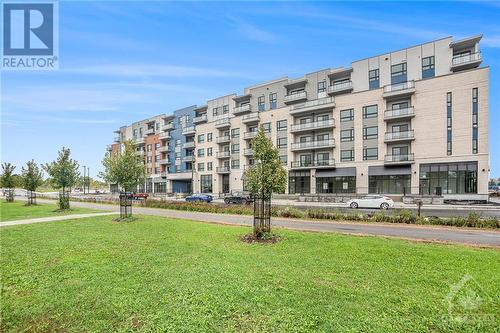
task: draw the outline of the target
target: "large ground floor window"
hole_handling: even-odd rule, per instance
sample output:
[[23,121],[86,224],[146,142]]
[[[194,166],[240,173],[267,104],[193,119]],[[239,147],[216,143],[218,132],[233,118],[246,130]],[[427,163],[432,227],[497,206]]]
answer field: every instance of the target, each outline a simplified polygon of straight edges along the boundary
[[310,172],[308,171],[295,171],[289,173],[289,193],[291,194],[295,194],[310,193]]
[[337,176],[335,177],[320,177],[316,178],[316,193],[356,193],[356,176]]
[[388,194],[403,194],[410,193],[411,175],[410,174],[406,175],[379,175],[369,176],[369,193]]
[[166,193],[166,182],[161,182],[157,183],[154,183],[154,192],[157,193]]
[[419,178],[420,182],[420,193],[424,195],[458,194],[477,193],[477,162],[465,162],[461,163],[450,163],[428,164],[420,164],[420,174]]
[[204,193],[211,193],[213,192],[212,181],[212,175],[201,175],[200,179],[201,185],[201,192]]

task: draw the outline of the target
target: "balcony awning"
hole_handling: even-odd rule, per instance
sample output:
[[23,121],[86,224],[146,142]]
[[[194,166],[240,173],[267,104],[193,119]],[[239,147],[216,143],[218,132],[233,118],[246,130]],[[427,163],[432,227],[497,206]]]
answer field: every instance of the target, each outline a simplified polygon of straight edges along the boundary
[[410,175],[411,173],[411,166],[394,166],[390,167],[382,166],[369,166],[369,168],[368,172],[369,176],[388,175]]
[[349,77],[354,68],[351,67],[347,68],[339,67],[341,68],[333,69],[329,74],[328,72],[328,77],[332,80],[344,78]]
[[238,102],[242,102],[245,101],[250,100],[250,99],[252,95],[250,94],[244,94],[246,95],[237,96],[233,97],[233,100],[238,103]]
[[478,35],[474,36],[455,41],[450,42],[450,47],[456,50],[459,50],[473,47],[482,39],[482,35]]
[[354,167],[347,167],[343,168],[339,168],[328,170],[317,170],[315,176],[317,178],[326,177],[330,177],[351,176],[356,176],[356,168]]

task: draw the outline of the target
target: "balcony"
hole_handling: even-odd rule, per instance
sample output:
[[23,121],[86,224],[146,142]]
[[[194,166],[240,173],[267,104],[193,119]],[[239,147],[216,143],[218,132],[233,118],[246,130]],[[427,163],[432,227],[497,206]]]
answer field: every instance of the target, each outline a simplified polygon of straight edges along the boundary
[[352,81],[349,80],[344,82],[333,84],[329,86],[327,91],[329,95],[335,95],[347,93],[351,92],[353,90]]
[[137,152],[136,150],[136,155],[143,157],[145,156],[145,151],[143,150],[138,150]]
[[246,115],[242,117],[242,122],[246,124],[249,123],[254,123],[259,121],[259,113],[257,112],[253,112],[251,113]]
[[107,145],[106,148],[107,151],[112,151],[113,146],[111,145]]
[[214,127],[220,129],[222,128],[226,128],[230,127],[230,119],[226,117],[227,118],[224,118],[216,120]]
[[182,162],[194,162],[195,160],[195,156],[193,155],[190,155],[182,157]]
[[229,152],[231,151],[219,151],[221,152],[217,152],[216,155],[217,158],[229,158],[231,153]]
[[139,138],[135,138],[134,140],[136,144],[141,144],[145,142],[145,141],[144,137],[137,137]]
[[292,151],[305,150],[315,149],[322,148],[331,148],[335,147],[335,139],[326,139],[328,140],[302,142],[292,143],[291,148]]
[[196,124],[204,123],[208,121],[208,119],[207,114],[204,114],[193,118],[193,123]]
[[303,103],[297,104],[292,106],[290,112],[291,115],[300,115],[314,111],[320,111],[329,109],[333,109],[335,106],[335,101],[333,97],[324,98],[310,101]]
[[224,144],[229,143],[231,139],[230,136],[223,136],[221,137],[217,137],[216,139],[216,143],[220,144]]
[[173,130],[174,128],[174,124],[172,123],[166,123],[168,124],[164,124],[162,128],[162,130],[166,131]]
[[385,133],[384,143],[385,142],[397,142],[410,141],[415,139],[414,136],[414,130],[408,130],[410,131],[396,132],[389,132]]
[[167,158],[163,158],[165,159],[160,159],[159,162],[160,164],[165,165],[169,165],[171,163],[169,159]]
[[409,107],[407,108],[396,109],[390,110],[386,110],[384,113],[384,120],[401,120],[413,118],[415,115],[414,111],[414,107]]
[[115,136],[113,141],[117,143],[121,142],[120,141],[120,136]]
[[233,114],[236,115],[248,112],[252,111],[251,110],[251,105],[249,104],[245,104],[238,107],[235,107],[233,110]]
[[165,153],[170,151],[170,149],[168,145],[163,145],[161,146],[156,150],[161,153]]
[[383,95],[384,98],[391,98],[396,97],[398,98],[412,95],[415,91],[415,83],[412,79],[412,81],[409,81],[396,84],[388,85],[384,86],[384,90]]
[[414,154],[404,154],[399,155],[385,155],[384,162],[385,165],[395,165],[410,164],[414,163]]
[[171,136],[169,132],[162,132],[164,133],[160,133],[159,136],[160,140],[170,140],[171,138]]
[[182,135],[186,136],[190,135],[194,135],[195,133],[195,127],[193,126],[187,126],[182,129]]
[[160,176],[164,178],[167,177],[168,173],[167,171],[162,171],[160,174]]
[[244,151],[244,155],[247,156],[252,156],[254,154],[254,150],[251,148],[245,148]]
[[284,98],[284,102],[285,104],[289,104],[303,101],[307,100],[307,92],[305,91],[301,91],[299,92],[290,94],[285,96]]
[[230,167],[228,166],[221,166],[223,167],[218,167],[216,168],[216,172],[220,174],[225,174],[230,173]]
[[190,142],[185,142],[182,146],[183,149],[191,149],[195,147],[195,142],[193,141],[188,141]]
[[334,119],[327,119],[329,120],[325,120],[300,124],[296,124],[291,126],[291,132],[294,133],[324,129],[333,128],[335,127],[335,123]]
[[453,71],[457,71],[474,68],[479,66],[481,64],[482,60],[481,54],[482,53],[479,52],[475,53],[465,54],[453,56],[452,61],[451,70]]
[[150,135],[155,134],[155,128],[153,127],[151,128],[147,128],[145,131],[145,135]]
[[291,164],[291,168],[294,169],[303,169],[320,168],[335,167],[335,159],[328,159],[330,160],[325,160],[305,161],[292,161]]
[[[259,131],[252,131],[250,132],[245,132],[243,136],[244,139],[246,140],[250,140],[257,136],[258,132]],[[271,133],[267,131],[264,132],[265,136],[269,138],[271,137]]]

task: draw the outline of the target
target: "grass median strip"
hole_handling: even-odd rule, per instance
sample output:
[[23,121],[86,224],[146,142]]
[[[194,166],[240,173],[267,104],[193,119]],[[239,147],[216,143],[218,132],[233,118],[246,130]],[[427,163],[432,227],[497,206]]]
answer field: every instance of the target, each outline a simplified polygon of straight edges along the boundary
[[7,202],[1,199],[0,204],[0,223],[3,222],[15,220],[20,220],[44,217],[60,216],[73,214],[96,213],[102,212],[102,210],[95,210],[91,209],[74,207],[69,210],[60,211],[55,204],[40,204],[28,206],[24,201]]
[[[281,241],[275,244],[248,244],[240,241],[240,237],[249,232],[249,228],[224,226],[142,215],[135,222],[119,223],[108,216],[63,222],[22,226],[2,230],[2,253],[1,263],[3,280],[2,331],[152,331],[255,331],[296,332],[343,331],[398,332],[402,331],[479,332],[494,332],[499,324],[498,296],[500,292],[500,251],[447,245],[423,244],[372,237],[357,237],[333,234],[321,234],[279,230]],[[474,307],[461,307],[472,293],[482,298],[480,304]],[[465,278],[471,283],[449,298],[454,286]],[[467,310],[470,320],[460,321],[453,316]]]

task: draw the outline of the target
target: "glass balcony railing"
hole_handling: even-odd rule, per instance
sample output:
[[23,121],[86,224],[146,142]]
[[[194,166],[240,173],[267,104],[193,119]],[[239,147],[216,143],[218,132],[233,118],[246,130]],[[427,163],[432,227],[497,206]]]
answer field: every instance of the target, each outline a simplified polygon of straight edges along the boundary
[[474,62],[481,61],[481,54],[482,53],[478,52],[476,53],[466,54],[453,56],[452,60],[452,64],[453,66],[457,66]]
[[334,119],[329,119],[327,120],[326,120],[311,122],[300,124],[296,124],[291,126],[291,131],[296,131],[313,130],[323,128],[334,127],[335,124]]
[[389,132],[385,133],[385,140],[399,140],[414,139],[414,130],[407,130],[409,131],[393,132]]
[[310,149],[327,147],[331,147],[335,146],[335,139],[329,139],[325,140],[313,141],[302,142],[292,143],[291,148],[292,150],[303,149]]
[[335,160],[333,159],[330,159],[326,160],[316,160],[312,161],[310,160],[296,161],[292,161],[291,163],[291,167],[294,168],[309,168],[322,167],[335,166]]
[[384,117],[385,119],[398,118],[405,117],[414,116],[414,107],[408,107],[406,108],[387,110],[384,113]]

